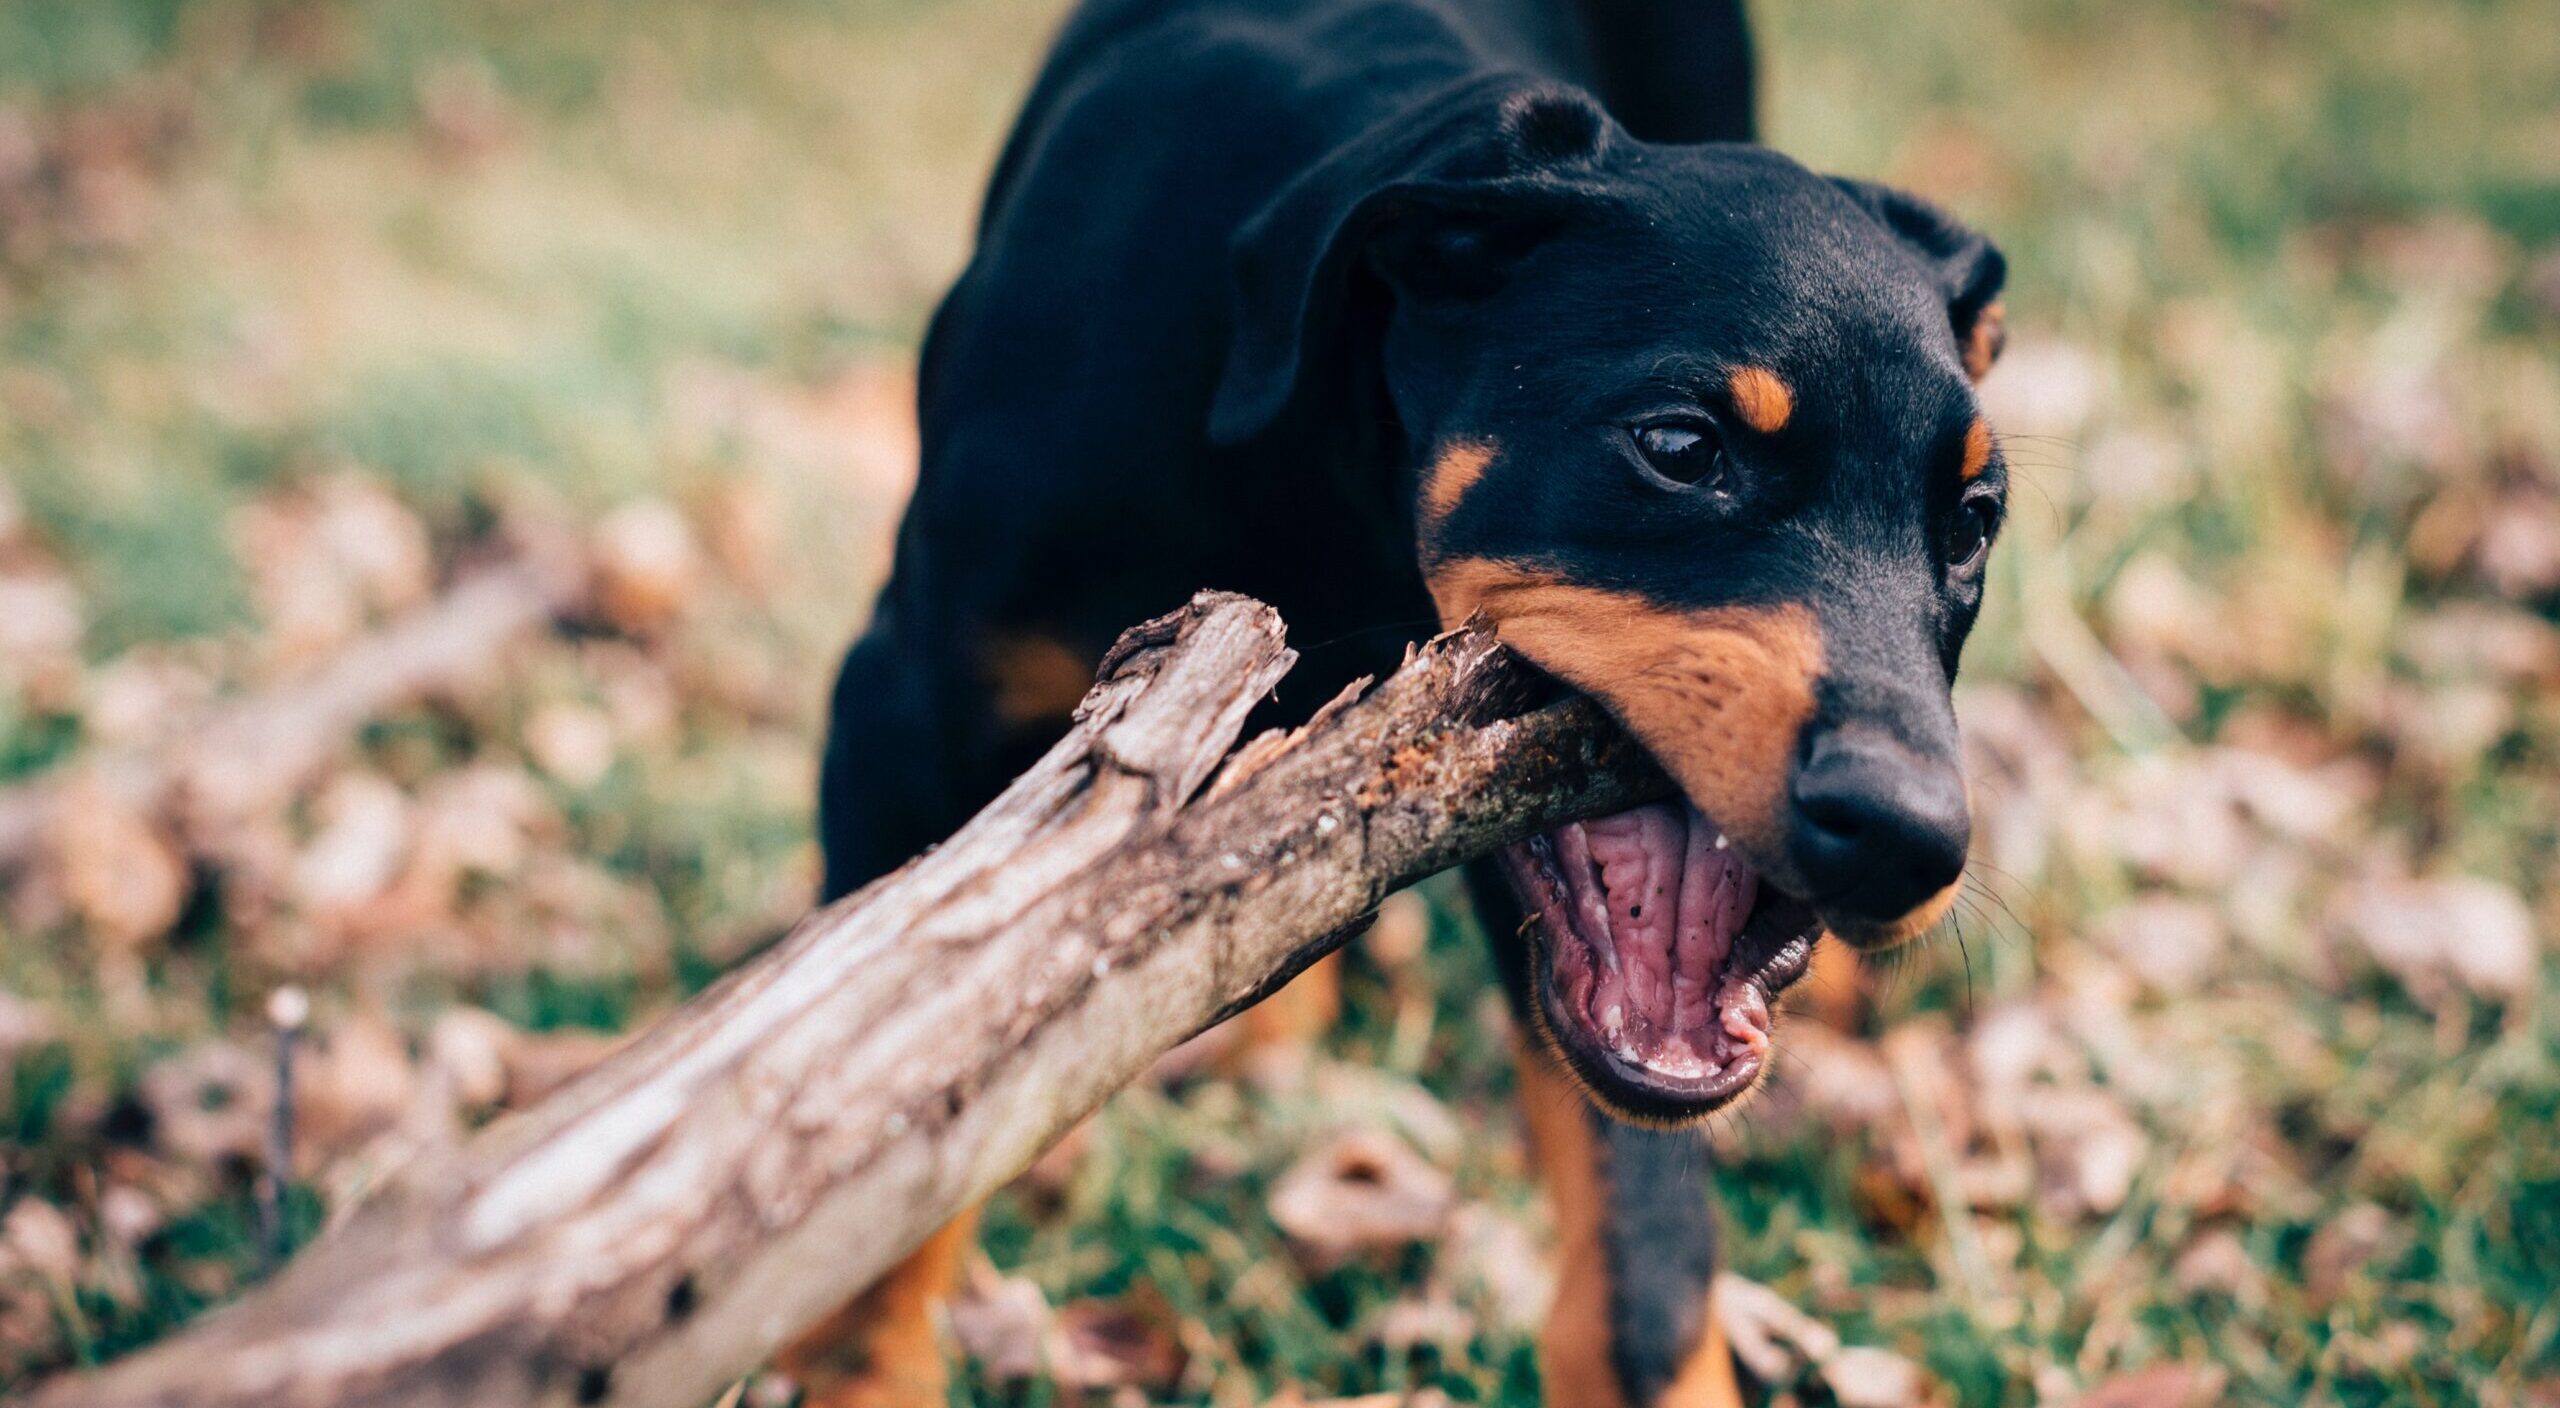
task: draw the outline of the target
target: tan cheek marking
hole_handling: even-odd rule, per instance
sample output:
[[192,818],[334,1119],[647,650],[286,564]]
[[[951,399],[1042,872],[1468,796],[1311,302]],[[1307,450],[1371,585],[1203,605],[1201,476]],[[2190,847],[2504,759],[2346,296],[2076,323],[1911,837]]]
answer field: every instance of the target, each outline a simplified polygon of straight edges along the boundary
[[1426,470],[1421,489],[1426,523],[1436,523],[1445,519],[1480,478],[1494,457],[1494,447],[1488,443],[1473,441],[1454,441],[1444,446]]
[[2006,345],[2005,310],[2002,302],[1994,301],[1981,310],[1968,332],[1963,350],[1963,365],[1969,377],[1978,382],[1987,374]]
[[1760,434],[1774,434],[1786,425],[1792,414],[1793,402],[1792,391],[1776,374],[1764,368],[1749,366],[1735,370],[1728,379],[1727,390],[1744,422]]
[[988,682],[993,686],[992,709],[1001,722],[1014,726],[1063,720],[1070,716],[1093,684],[1094,662],[1054,637],[1027,634],[1000,636],[993,642],[986,656]]
[[1960,476],[1968,483],[1980,476],[1988,466],[1993,448],[1992,433],[1986,421],[1977,417],[1967,430]]
[[1811,611],[1799,605],[1671,610],[1629,594],[1567,583],[1501,562],[1471,558],[1454,560],[1431,573],[1430,584],[1445,623],[1453,625],[1481,609],[1505,640],[1536,664],[1606,703],[1695,800],[1729,833],[1764,856],[1783,855],[1786,791],[1798,735],[1814,709],[1814,686],[1823,669],[1823,648]]

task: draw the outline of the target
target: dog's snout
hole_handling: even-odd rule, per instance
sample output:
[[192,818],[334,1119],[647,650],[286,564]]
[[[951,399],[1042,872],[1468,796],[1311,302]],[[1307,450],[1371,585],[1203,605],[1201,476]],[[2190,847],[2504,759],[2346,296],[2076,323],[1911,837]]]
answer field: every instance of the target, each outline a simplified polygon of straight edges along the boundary
[[1834,729],[1818,739],[1797,770],[1792,791],[1791,859],[1825,912],[1886,925],[1925,908],[1960,876],[1970,836],[1969,802],[1961,772],[1952,760],[1933,759],[1879,733]]

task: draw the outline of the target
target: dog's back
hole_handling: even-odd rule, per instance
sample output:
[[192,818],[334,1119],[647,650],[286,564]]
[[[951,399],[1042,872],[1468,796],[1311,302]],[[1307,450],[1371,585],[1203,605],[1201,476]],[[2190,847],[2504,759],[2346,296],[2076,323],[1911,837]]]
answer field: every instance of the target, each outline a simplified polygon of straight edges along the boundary
[[[999,160],[985,203],[978,251],[932,321],[919,372],[924,466],[875,627],[877,657],[898,637],[899,680],[847,681],[882,698],[870,737],[843,736],[849,695],[839,694],[837,750],[876,787],[931,797],[895,807],[897,825],[859,824],[832,777],[826,806],[831,888],[860,883],[948,831],[1043,745],[1060,717],[990,719],[977,700],[1015,666],[986,656],[1031,639],[1042,657],[1093,660],[1118,630],[1210,585],[1257,594],[1281,608],[1312,657],[1293,686],[1319,700],[1433,623],[1404,526],[1384,519],[1374,495],[1346,490],[1327,466],[1366,457],[1361,447],[1317,441],[1359,431],[1342,425],[1240,447],[1214,444],[1206,424],[1230,331],[1233,235],[1275,192],[1329,151],[1435,89],[1495,69],[1590,85],[1642,136],[1743,139],[1752,132],[1750,62],[1739,0],[1586,0],[1578,7],[1523,0],[1091,0],[1068,21]],[[939,755],[931,777],[880,777],[908,770],[919,747]],[[898,762],[879,757],[901,731],[912,735]]]

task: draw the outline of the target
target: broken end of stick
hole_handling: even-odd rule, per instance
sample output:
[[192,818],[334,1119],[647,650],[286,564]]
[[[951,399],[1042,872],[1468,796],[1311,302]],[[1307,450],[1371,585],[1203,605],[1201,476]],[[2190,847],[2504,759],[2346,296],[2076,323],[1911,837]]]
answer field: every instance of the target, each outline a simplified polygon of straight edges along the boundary
[[[1189,635],[1215,622],[1267,635],[1276,643],[1285,639],[1286,628],[1277,610],[1256,599],[1228,591],[1202,590],[1178,609],[1124,630],[1097,665],[1095,694],[1114,681],[1149,672],[1164,654]],[[1080,721],[1094,701],[1091,692],[1075,715]],[[1292,664],[1296,654],[1283,647],[1279,653]]]

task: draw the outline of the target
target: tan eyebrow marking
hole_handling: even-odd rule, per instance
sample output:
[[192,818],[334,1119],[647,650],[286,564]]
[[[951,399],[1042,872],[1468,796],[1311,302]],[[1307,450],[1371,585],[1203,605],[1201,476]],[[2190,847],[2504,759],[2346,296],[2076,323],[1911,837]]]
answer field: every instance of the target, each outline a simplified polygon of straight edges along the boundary
[[1791,416],[1793,397],[1789,388],[1776,374],[1762,367],[1746,366],[1732,371],[1726,388],[1743,421],[1752,429],[1763,434],[1772,434],[1783,428]]
[[1480,478],[1494,456],[1494,446],[1485,442],[1459,440],[1445,445],[1424,473],[1422,492],[1427,521],[1434,523],[1445,519]]
[[1969,482],[1975,479],[1987,468],[1993,449],[1993,435],[1986,421],[1978,415],[1967,429],[1960,473],[1962,479]]

